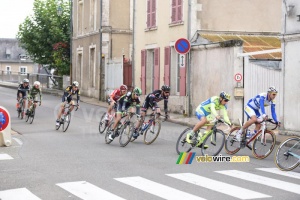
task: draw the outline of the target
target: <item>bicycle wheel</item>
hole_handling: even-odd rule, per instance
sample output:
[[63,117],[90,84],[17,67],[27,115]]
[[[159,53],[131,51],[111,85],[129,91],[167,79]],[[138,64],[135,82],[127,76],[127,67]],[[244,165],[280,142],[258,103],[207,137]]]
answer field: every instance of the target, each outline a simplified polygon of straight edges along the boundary
[[160,132],[161,126],[161,124],[159,120],[154,120],[156,121],[153,121],[151,125],[147,128],[144,134],[144,143],[148,145],[153,143],[156,139],[158,136]]
[[[261,134],[254,139],[256,140],[253,140],[252,151],[253,154],[255,158],[259,159],[263,159],[267,157],[273,150],[275,146],[276,142],[276,137],[274,133],[268,130],[265,130],[264,138],[261,137],[263,137],[262,134]],[[261,139],[263,139],[263,142],[261,142]]]
[[299,158],[295,157],[294,155],[300,156],[300,138],[298,137],[291,137],[284,141],[279,145],[275,154],[275,163],[280,170],[289,171],[295,169],[300,163]]
[[33,108],[29,115],[30,117],[30,124],[32,124],[34,119],[35,113],[35,108]]
[[236,127],[232,129],[231,128],[230,134],[226,137],[225,144],[225,149],[226,153],[232,155],[236,153],[240,150],[240,142],[235,139],[235,136],[238,130],[240,130],[240,127]]
[[131,140],[133,133],[134,125],[131,121],[130,124],[124,124],[120,131],[119,142],[121,147],[125,147]]
[[65,115],[63,125],[62,123],[63,128],[63,132],[64,132],[68,129],[71,119],[71,113],[67,113],[69,114]]
[[112,141],[113,140],[109,140],[109,136],[111,132],[111,130],[113,126],[114,123],[110,123],[107,128],[106,131],[105,138],[105,142],[106,144],[110,144]]
[[104,132],[108,125],[108,121],[106,120],[105,119],[106,111],[102,116],[99,123],[99,133],[102,134]]
[[188,133],[193,129],[189,128],[188,128],[184,130],[180,135],[177,141],[176,146],[176,152],[177,152],[179,156],[181,152],[190,152],[192,148],[191,144],[190,144],[186,141],[186,137]]
[[223,131],[218,129],[216,131],[211,133],[210,135],[205,138],[202,145],[206,145],[210,146],[206,149],[202,148],[201,151],[203,156],[206,155],[210,156],[214,156],[218,155],[220,151],[221,151],[224,146],[225,140],[225,135]]
[[28,122],[30,117],[29,113],[28,112],[25,118],[25,121]]

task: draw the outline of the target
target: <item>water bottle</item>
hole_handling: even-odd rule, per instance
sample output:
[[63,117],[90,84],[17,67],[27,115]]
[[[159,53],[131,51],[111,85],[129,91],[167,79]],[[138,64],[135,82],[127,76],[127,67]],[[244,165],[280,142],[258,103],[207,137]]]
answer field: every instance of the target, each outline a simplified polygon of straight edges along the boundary
[[142,131],[145,131],[148,127],[149,124],[145,122],[144,122],[142,126]]
[[251,138],[252,136],[251,131],[248,129],[247,131],[246,138]]

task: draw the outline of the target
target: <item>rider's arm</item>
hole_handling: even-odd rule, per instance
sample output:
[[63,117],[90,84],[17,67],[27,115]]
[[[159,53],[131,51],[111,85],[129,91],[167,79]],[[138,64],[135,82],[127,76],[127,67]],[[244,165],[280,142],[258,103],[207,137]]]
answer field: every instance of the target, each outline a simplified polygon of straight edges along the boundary
[[278,123],[277,116],[275,110],[275,104],[271,104],[271,109],[272,117],[276,123],[277,121]]
[[149,97],[149,103],[150,107],[152,107],[156,106],[155,103],[157,102],[154,101],[155,97],[155,95],[154,94],[150,94]]
[[78,88],[77,93],[77,104],[79,104],[80,98],[80,90]]
[[223,109],[223,113],[224,121],[230,125],[231,125],[231,123],[228,116],[227,111],[227,110],[226,106],[223,106],[222,111]]
[[215,103],[212,101],[210,105],[211,107],[211,112],[213,116],[218,116],[218,114],[215,107]]
[[167,113],[168,111],[168,98],[164,99],[164,112]]

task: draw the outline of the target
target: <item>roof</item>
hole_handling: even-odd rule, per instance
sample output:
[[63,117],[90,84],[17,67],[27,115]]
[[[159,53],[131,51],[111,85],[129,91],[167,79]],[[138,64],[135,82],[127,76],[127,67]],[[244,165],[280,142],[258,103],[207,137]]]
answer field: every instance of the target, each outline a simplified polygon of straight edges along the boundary
[[[246,53],[260,51],[275,49],[280,49],[281,47],[281,42],[279,36],[271,35],[251,35],[233,34],[203,33],[200,32],[199,35],[203,38],[209,41],[214,43],[217,42],[221,42],[231,40],[239,40],[243,41],[243,52]],[[271,53],[255,55],[251,55],[250,58],[255,59],[262,59],[281,60],[282,56],[282,52],[277,52],[275,53]]]

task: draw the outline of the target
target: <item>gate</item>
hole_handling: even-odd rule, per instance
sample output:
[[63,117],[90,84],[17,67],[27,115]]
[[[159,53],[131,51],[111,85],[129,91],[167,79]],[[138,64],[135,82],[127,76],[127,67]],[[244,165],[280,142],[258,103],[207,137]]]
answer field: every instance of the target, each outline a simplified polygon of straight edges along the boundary
[[117,88],[119,88],[123,83],[123,62],[109,61],[109,62],[105,67],[105,73],[106,71],[105,78],[105,92],[106,96],[110,94],[111,94],[111,92]]

